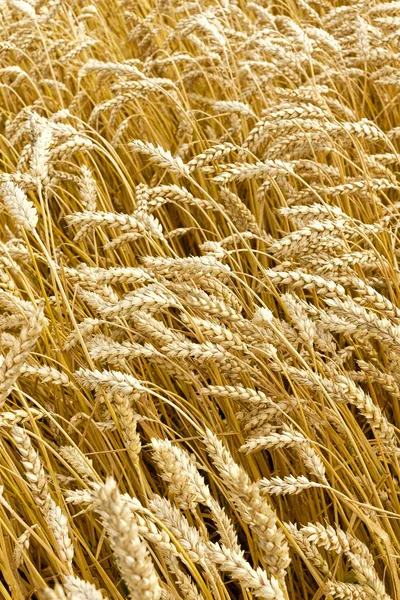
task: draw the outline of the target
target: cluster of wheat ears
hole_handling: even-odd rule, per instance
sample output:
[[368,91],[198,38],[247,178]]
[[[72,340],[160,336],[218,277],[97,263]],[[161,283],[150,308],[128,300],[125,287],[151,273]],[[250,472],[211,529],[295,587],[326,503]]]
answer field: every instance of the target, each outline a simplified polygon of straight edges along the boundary
[[305,0],[91,0],[0,0],[0,598],[6,600],[251,600],[400,600],[400,183],[400,2]]

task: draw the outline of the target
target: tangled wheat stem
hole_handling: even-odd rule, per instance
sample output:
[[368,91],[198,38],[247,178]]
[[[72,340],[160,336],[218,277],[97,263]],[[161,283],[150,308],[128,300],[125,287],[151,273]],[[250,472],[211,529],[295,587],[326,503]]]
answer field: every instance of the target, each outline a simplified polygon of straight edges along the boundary
[[57,271],[54,267],[54,262],[49,253],[47,249],[37,232],[35,231],[33,235],[40,247],[47,260],[49,267],[58,287],[64,303],[72,323],[73,324],[86,358],[90,367],[94,369],[95,366],[90,356],[83,338],[80,331],[79,327],[69,301],[66,295],[64,288],[58,275]]
[[[0,503],[22,527],[24,531],[29,532],[30,537],[35,540],[38,545],[54,560],[60,573],[68,574],[68,571],[65,567],[65,563],[55,554],[53,549],[46,539],[37,533],[35,525],[31,526],[23,519],[5,499],[3,495],[4,491],[4,486],[0,486]],[[14,539],[14,534],[8,527],[7,523],[3,523],[2,525],[7,533],[10,537],[10,539]],[[42,585],[45,586],[45,582],[42,578]]]

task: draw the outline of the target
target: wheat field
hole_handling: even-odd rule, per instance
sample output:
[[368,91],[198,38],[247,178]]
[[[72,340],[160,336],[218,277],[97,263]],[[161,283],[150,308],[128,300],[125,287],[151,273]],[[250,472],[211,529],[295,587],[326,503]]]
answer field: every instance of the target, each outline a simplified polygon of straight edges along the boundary
[[400,2],[325,0],[0,0],[0,598],[6,600],[333,600],[400,600],[400,172]]

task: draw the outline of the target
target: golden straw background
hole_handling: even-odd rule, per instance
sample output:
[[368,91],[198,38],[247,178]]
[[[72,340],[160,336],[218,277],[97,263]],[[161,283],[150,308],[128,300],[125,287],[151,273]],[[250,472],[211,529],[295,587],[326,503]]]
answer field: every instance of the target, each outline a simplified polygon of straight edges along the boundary
[[400,268],[400,179],[400,1],[258,0],[0,0],[0,598],[6,600],[321,600],[400,600]]

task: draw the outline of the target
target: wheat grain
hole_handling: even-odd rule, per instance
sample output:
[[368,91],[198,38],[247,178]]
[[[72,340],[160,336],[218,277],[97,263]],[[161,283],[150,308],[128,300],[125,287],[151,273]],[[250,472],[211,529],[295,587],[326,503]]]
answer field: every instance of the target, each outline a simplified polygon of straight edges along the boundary
[[39,456],[37,452],[34,448],[29,437],[23,428],[13,425],[11,432],[13,438],[16,444],[21,457],[22,466],[24,467],[27,478],[33,494],[34,500],[46,516],[49,511],[51,498],[49,492],[47,479]]
[[88,582],[73,576],[67,576],[64,583],[64,588],[69,598],[73,598],[77,600],[102,600],[105,598],[100,591],[96,589],[94,585]]
[[139,538],[138,526],[130,510],[129,505],[118,492],[115,482],[110,477],[104,485],[99,488],[97,495],[99,506],[98,510],[110,541],[117,558],[119,568],[129,588],[130,597],[159,600],[161,596],[161,589],[155,569],[144,542]]
[[12,387],[21,371],[24,362],[35,345],[41,333],[44,322],[44,315],[43,308],[41,305],[36,312],[29,318],[28,323],[24,325],[19,336],[15,341],[13,345],[9,350],[5,357],[3,362],[0,367],[0,402],[3,404]]

